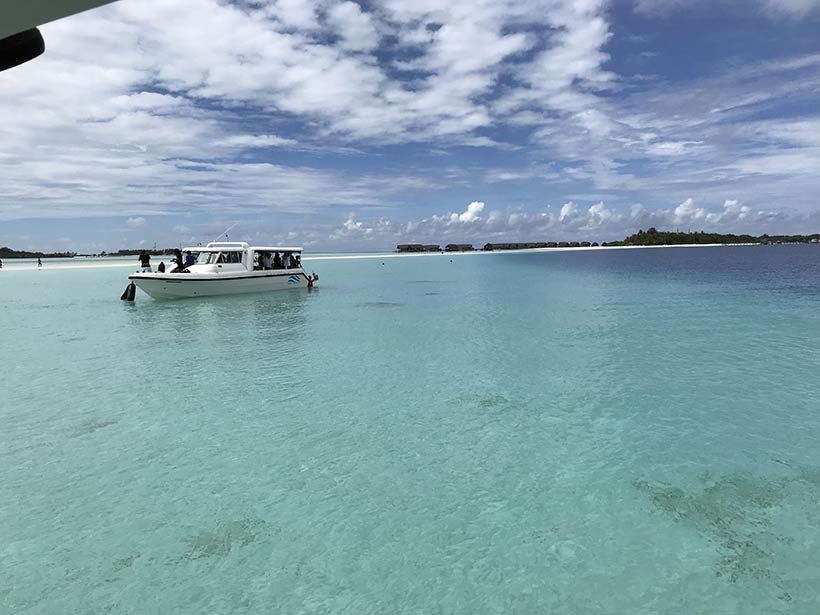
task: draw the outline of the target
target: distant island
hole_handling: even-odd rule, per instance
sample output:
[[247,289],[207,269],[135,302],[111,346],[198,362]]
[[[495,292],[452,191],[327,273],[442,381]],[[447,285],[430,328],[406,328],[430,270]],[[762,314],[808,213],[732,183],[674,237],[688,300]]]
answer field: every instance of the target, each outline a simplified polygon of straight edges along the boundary
[[122,249],[115,252],[109,252],[103,251],[97,254],[78,254],[78,256],[89,257],[114,257],[137,256],[144,252],[152,256],[174,255],[174,248],[168,248],[162,249],[152,248],[150,249]]
[[771,244],[794,243],[820,243],[820,234],[806,235],[780,235],[772,236],[765,234],[760,236],[708,233],[703,231],[697,232],[681,232],[659,231],[653,227],[645,231],[641,230],[621,241],[604,243],[605,246],[642,246],[675,245],[722,244]]
[[122,249],[114,253],[109,253],[103,252],[98,255],[101,256],[109,256],[113,257],[132,256],[137,256],[144,252],[152,256],[173,255],[175,248],[155,249]]
[[[604,242],[599,246],[608,247],[633,246],[663,246],[686,245],[728,244],[775,244],[820,243],[820,233],[805,235],[772,235],[764,234],[759,236],[700,232],[659,231],[652,226],[646,231],[642,230],[620,241]],[[398,244],[395,250],[400,253],[426,253],[449,252],[497,251],[554,248],[598,247],[600,243],[587,241],[545,241],[543,242],[510,242],[486,243],[482,248],[474,248],[472,244],[464,243],[456,243],[446,244],[443,248],[437,244]],[[88,257],[117,257],[136,256],[146,251],[151,256],[173,255],[176,248],[149,249],[141,248],[121,249],[115,252],[101,252],[97,254],[79,254],[75,252],[43,252],[14,250],[8,247],[0,247],[0,259],[29,258],[73,258],[77,256]]]
[[140,255],[143,251],[153,256],[174,255],[174,248],[158,249],[122,249],[116,252],[107,252],[103,251],[98,254],[79,254],[75,252],[54,252],[50,253],[33,251],[24,251],[14,250],[8,247],[0,247],[0,259],[29,258],[73,258],[78,256],[87,257],[112,257],[135,256]]
[[[514,243],[486,243],[480,251],[515,250],[549,248],[582,247],[596,247],[600,244],[594,242],[583,241],[585,242],[536,242]],[[438,244],[399,244],[396,251],[404,253],[447,252],[466,252],[477,251],[471,244],[448,244],[442,249]]]
[[51,253],[37,252],[19,251],[6,247],[0,247],[0,259],[27,258],[74,258],[77,254],[73,252],[59,252]]
[[[641,230],[621,241],[605,242],[599,245],[606,247],[629,246],[659,246],[725,244],[775,244],[798,243],[820,243],[820,233],[809,235],[772,235],[764,234],[760,236],[708,233],[704,231],[696,232],[659,231],[653,227],[645,231]],[[442,249],[438,244],[399,244],[396,249],[399,253],[416,253],[490,251],[553,248],[597,247],[599,243],[590,241],[574,242],[560,242],[488,243],[478,250],[471,244],[448,244]]]

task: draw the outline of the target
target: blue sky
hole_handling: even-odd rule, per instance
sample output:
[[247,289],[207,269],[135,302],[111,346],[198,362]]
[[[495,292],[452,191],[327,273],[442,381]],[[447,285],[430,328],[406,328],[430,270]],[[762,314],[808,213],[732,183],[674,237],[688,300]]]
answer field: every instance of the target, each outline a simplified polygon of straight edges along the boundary
[[815,232],[819,231],[820,104],[820,0],[516,0],[343,2],[177,0],[125,0],[41,27],[48,49],[43,57],[0,75],[0,181],[0,244],[16,248],[93,252],[145,245],[173,246],[211,240],[231,226],[230,239],[303,245],[310,250],[378,250],[413,241],[442,243],[514,240],[612,240],[646,227],[735,232]]

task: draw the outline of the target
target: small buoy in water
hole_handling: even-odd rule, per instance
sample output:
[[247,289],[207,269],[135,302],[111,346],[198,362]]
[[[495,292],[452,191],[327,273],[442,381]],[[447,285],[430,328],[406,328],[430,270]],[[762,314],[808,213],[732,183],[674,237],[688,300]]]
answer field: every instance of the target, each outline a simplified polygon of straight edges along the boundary
[[126,288],[119,299],[126,301],[134,301],[135,297],[136,289],[134,282],[131,282]]

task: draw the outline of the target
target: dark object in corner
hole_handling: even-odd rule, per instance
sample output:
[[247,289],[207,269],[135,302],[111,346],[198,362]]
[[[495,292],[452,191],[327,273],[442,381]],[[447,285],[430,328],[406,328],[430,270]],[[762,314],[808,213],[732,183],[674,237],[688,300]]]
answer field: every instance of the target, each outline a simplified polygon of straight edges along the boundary
[[17,66],[37,57],[43,53],[45,49],[44,40],[40,32],[36,27],[5,38],[0,39],[0,71],[6,70]]

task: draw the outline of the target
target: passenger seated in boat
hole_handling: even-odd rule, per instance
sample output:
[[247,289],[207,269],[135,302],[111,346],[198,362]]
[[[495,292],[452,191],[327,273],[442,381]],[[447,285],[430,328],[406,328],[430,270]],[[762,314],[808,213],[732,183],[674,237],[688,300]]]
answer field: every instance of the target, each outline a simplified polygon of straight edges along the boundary
[[271,252],[270,254],[269,252],[264,254],[263,263],[263,267],[265,270],[269,270],[273,268],[273,262]]
[[273,269],[281,269],[283,268],[283,264],[282,259],[279,253],[280,252],[276,252],[273,259]]
[[291,267],[291,253],[289,252],[285,252],[284,255],[283,261],[283,265],[285,269],[290,269]]

